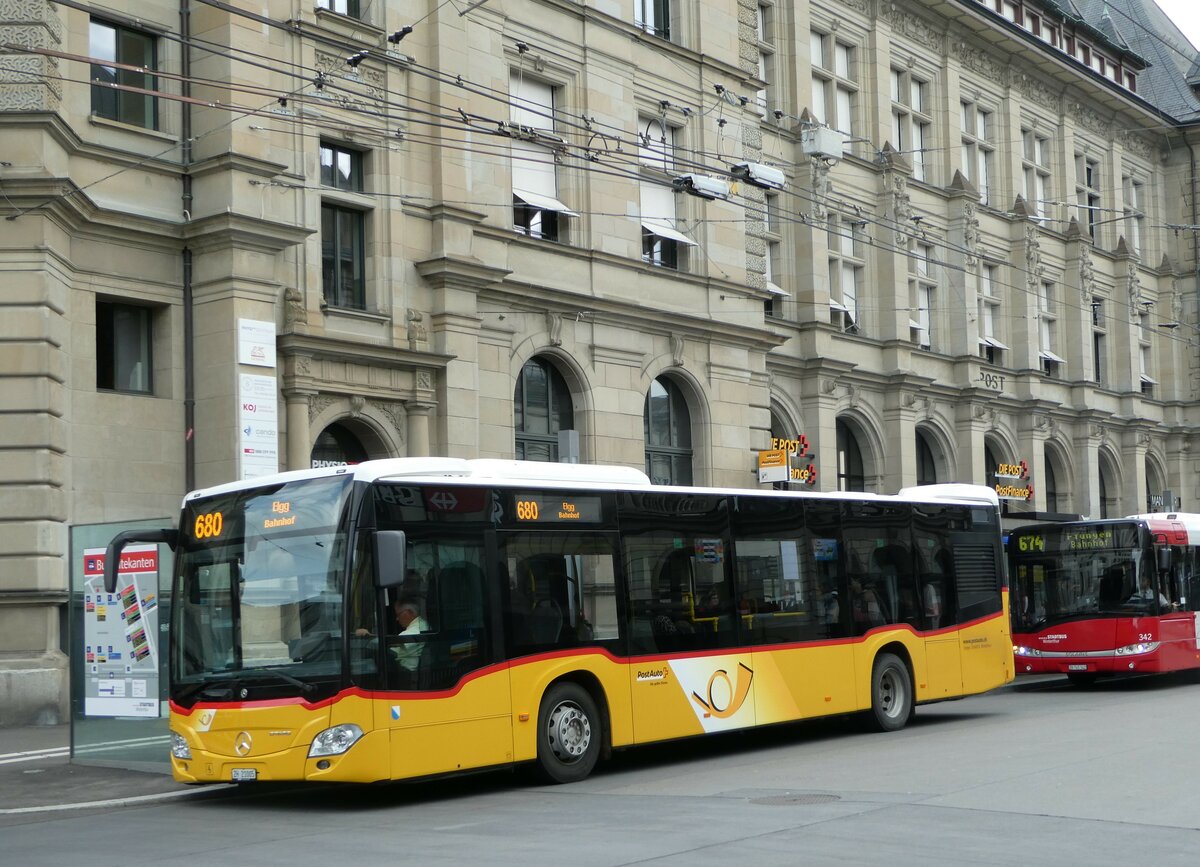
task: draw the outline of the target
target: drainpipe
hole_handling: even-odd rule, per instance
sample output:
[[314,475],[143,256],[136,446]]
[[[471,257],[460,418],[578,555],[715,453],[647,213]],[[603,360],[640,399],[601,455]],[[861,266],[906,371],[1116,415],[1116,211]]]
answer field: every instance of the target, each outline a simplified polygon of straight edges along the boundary
[[[182,282],[184,366],[185,491],[195,490],[195,404],[193,294],[192,279],[193,273],[192,252],[185,243],[182,253]],[[182,94],[185,98],[181,103],[182,213],[185,223],[190,222],[193,201],[190,168],[192,160],[192,125],[191,106],[186,98],[191,96],[190,75],[190,0],[181,0],[180,13]]]

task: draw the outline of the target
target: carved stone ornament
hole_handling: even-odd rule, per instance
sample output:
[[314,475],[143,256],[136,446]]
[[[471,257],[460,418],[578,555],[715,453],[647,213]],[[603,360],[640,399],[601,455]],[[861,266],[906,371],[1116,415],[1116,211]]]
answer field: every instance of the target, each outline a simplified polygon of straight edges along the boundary
[[306,326],[308,322],[308,314],[304,302],[304,295],[298,287],[288,287],[285,291],[284,319],[286,324],[290,326]]
[[335,397],[324,394],[318,394],[309,401],[309,420],[310,424],[337,400]]
[[954,47],[954,52],[964,69],[977,73],[986,80],[1002,86],[1008,86],[1008,67],[989,53],[970,45],[964,41],[958,41]]
[[861,387],[851,384],[846,384],[847,394],[847,401],[849,408],[855,409],[859,406],[861,398]]
[[817,220],[823,222],[828,218],[828,201],[832,191],[832,186],[830,174],[832,169],[824,161],[814,158],[811,161],[811,178],[813,194],[813,214]]
[[822,393],[828,395],[833,393],[837,387],[837,383],[835,379],[822,379],[820,385],[820,389]]
[[1016,76],[1015,82],[1019,90],[1029,101],[1051,110],[1056,113],[1061,113],[1062,105],[1061,93],[1038,77],[1023,72]]
[[891,189],[892,218],[895,224],[895,241],[899,244],[905,243],[908,238],[907,227],[912,216],[911,198],[907,188],[907,180],[903,174],[893,171],[885,171],[884,176],[885,190]]
[[673,365],[681,368],[684,364],[684,349],[685,343],[683,337],[676,335],[671,335],[670,340],[670,345]]
[[1127,264],[1127,284],[1131,314],[1136,317],[1139,313],[1144,312],[1140,309],[1141,301],[1141,286],[1137,262],[1132,260]]
[[545,314],[549,345],[558,347],[562,345],[561,333],[562,327],[562,314],[555,312],[547,312]]
[[366,399],[358,394],[350,397],[350,417],[357,418],[361,416],[366,405]]
[[427,342],[427,330],[423,323],[424,315],[419,311],[413,308],[408,308],[406,312],[406,317],[408,324],[408,336],[410,348],[415,351]]
[[311,364],[312,360],[310,356],[304,355],[298,355],[294,357],[294,373],[298,376],[309,376],[311,371]]
[[1094,291],[1095,279],[1090,244],[1081,241],[1079,255],[1079,288],[1081,301],[1085,306],[1090,304]]
[[968,200],[964,202],[963,217],[964,221],[963,236],[963,241],[966,252],[966,265],[970,268],[974,268],[979,262],[978,250],[980,239],[980,222],[977,215],[977,206],[975,202]]
[[1147,447],[1151,445],[1152,437],[1148,431],[1137,431],[1136,436],[1136,445],[1143,447]]
[[407,414],[403,406],[399,403],[383,401],[371,401],[369,405],[374,412],[388,419],[393,432],[402,443],[406,439]]
[[1025,225],[1025,248],[1027,288],[1035,295],[1041,290],[1041,281],[1043,270],[1040,259],[1040,237],[1038,227],[1032,221]]
[[894,33],[907,38],[924,48],[928,49],[936,55],[940,55],[943,45],[943,34],[940,28],[924,19],[899,8],[896,3],[883,3],[879,13],[880,17],[889,22]]
[[420,390],[427,391],[432,388],[432,379],[430,371],[426,370],[418,370],[415,378],[416,384],[416,388]]

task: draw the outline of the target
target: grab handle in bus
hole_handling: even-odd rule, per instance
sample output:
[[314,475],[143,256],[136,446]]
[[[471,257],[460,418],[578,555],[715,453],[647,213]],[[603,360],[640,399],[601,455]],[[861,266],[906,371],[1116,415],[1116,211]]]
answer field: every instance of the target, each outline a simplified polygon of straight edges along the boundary
[[164,543],[174,550],[178,542],[178,530],[166,528],[157,530],[149,529],[123,531],[114,536],[107,546],[104,565],[104,578],[105,592],[113,593],[116,589],[119,561],[122,551],[126,545],[134,542],[145,543]]
[[407,548],[405,531],[396,530],[379,530],[374,533],[374,565],[376,585],[381,588],[398,586],[403,583],[406,575],[406,554]]

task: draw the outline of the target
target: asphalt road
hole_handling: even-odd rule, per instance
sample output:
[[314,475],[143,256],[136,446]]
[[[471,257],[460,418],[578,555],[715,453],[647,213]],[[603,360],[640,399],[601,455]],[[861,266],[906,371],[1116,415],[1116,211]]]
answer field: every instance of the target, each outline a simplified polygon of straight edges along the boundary
[[[492,773],[436,782],[362,787],[251,786],[196,790],[179,787],[153,775],[75,768],[58,757],[0,767],[0,863],[16,865],[244,864],[265,865],[485,864],[490,865],[782,865],[815,864],[1193,865],[1200,862],[1200,673],[1111,683],[1080,691],[1053,677],[1021,682],[985,696],[921,708],[907,730],[889,735],[870,733],[858,720],[829,720],[635,750],[621,754],[583,783],[566,786],[535,786],[522,774]],[[69,788],[54,802],[26,809],[11,806],[20,786],[39,774],[56,781],[67,770],[96,775],[94,783]],[[85,798],[93,786],[103,806],[63,809]]]

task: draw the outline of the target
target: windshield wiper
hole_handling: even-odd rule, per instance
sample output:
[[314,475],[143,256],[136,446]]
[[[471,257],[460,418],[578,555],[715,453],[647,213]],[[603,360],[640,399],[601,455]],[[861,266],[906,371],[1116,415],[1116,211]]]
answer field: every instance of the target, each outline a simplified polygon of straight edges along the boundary
[[278,680],[299,688],[303,694],[308,695],[315,691],[315,686],[275,669],[263,668],[264,669],[232,670],[214,672],[197,682],[179,687],[178,697],[181,701],[199,693],[201,698],[222,699],[229,699],[233,697],[233,687],[236,682],[258,680]]
[[276,669],[268,668],[261,668],[232,673],[232,679],[239,681],[252,680],[263,680],[276,679],[297,687],[304,694],[311,694],[315,689],[314,684],[303,681]]

